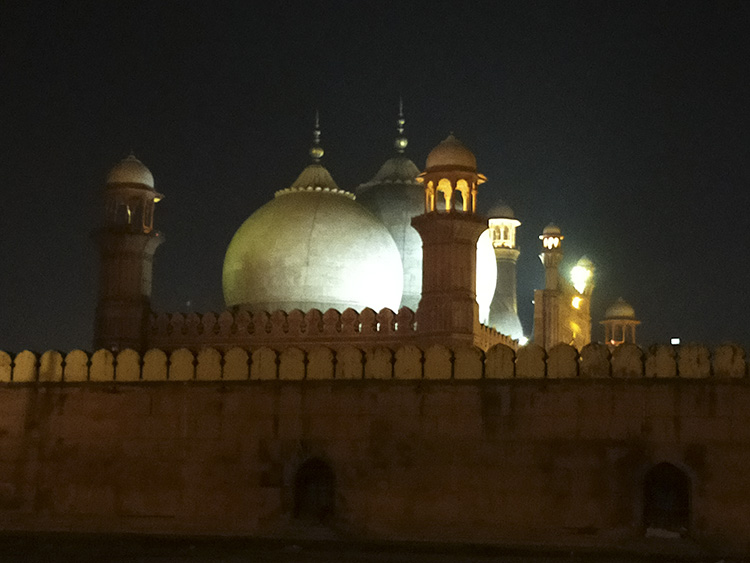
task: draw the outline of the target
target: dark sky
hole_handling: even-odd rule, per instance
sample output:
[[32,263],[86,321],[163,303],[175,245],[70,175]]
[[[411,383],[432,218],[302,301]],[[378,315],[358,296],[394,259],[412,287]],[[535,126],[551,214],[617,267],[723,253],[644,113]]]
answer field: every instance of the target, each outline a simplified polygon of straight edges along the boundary
[[532,291],[544,283],[537,236],[550,220],[562,227],[567,260],[586,255],[597,265],[593,321],[620,295],[631,303],[642,321],[639,342],[648,344],[673,337],[716,344],[730,339],[750,346],[750,131],[750,5],[742,1],[709,2],[518,1],[514,2],[272,2],[260,9],[255,2],[126,1],[54,2],[13,1],[0,3],[0,175],[3,193],[0,244],[0,350],[90,348],[96,293],[97,252],[89,234],[96,224],[105,173],[131,150],[151,169],[166,199],[157,206],[156,223],[167,239],[156,254],[153,307],[158,311],[221,310],[221,266],[228,241],[245,218],[293,181],[306,163],[315,108],[320,109],[326,165],[340,186],[350,189],[371,178],[392,151],[398,96],[403,95],[410,143],[407,153],[421,169],[430,149],[452,131],[476,153],[480,169],[489,179],[478,196],[484,210],[504,198],[520,218],[519,308],[526,333],[532,331]]

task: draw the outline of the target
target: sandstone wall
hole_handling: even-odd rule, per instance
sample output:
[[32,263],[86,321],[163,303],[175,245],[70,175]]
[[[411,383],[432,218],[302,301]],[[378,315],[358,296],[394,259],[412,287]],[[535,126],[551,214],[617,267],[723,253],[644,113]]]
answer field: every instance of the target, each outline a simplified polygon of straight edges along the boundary
[[616,546],[642,536],[642,477],[654,465],[667,460],[691,478],[691,536],[698,541],[750,553],[750,392],[743,351],[730,345],[710,352],[702,346],[662,347],[644,353],[634,346],[618,348],[611,358],[605,347],[591,345],[580,352],[563,345],[548,353],[531,345],[517,351],[498,345],[485,355],[477,349],[448,350],[438,346],[423,351],[411,345],[396,349],[295,350],[216,350],[161,352],[94,352],[0,355],[0,523],[6,529],[184,532],[301,536],[319,533],[292,518],[295,472],[306,459],[318,458],[329,464],[336,476],[336,509],[331,528],[349,537]]

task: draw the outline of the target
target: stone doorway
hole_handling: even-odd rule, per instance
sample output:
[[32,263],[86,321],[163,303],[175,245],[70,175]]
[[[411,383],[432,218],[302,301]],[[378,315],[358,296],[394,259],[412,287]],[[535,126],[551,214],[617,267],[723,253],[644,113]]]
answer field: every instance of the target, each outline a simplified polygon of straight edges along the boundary
[[686,535],[689,529],[690,517],[690,480],[685,473],[670,463],[660,463],[649,470],[644,479],[643,490],[643,523],[647,536],[680,537]]
[[328,522],[334,514],[335,502],[335,474],[328,464],[318,458],[312,458],[303,463],[296,473],[294,487],[294,517],[300,520],[318,524]]

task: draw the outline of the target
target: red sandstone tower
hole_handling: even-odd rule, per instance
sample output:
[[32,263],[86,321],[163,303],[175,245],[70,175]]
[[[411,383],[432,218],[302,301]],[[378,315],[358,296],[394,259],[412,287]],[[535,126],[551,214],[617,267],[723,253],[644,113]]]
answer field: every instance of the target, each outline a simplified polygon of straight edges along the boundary
[[127,348],[144,350],[146,342],[146,325],[150,311],[150,302],[152,282],[152,265],[154,252],[165,238],[153,228],[154,205],[164,197],[154,190],[154,180],[150,171],[132,154],[115,166],[108,175],[104,195],[105,204],[103,225],[92,234],[99,245],[100,261],[99,295],[97,304],[94,337],[94,347],[115,350]]
[[476,299],[476,247],[479,236],[487,227],[487,220],[475,214],[477,186],[487,179],[477,172],[475,155],[451,134],[428,154],[425,171],[418,177],[425,187],[425,214],[412,218],[412,225],[420,234],[423,244],[423,278],[422,295],[417,312],[417,329],[426,339],[446,345],[474,344],[479,328],[479,314]]

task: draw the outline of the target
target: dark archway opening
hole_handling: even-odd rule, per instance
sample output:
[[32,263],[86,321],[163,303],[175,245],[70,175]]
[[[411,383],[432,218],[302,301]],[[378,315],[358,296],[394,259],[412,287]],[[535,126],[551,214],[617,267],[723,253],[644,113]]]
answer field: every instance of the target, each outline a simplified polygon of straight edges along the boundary
[[323,523],[330,519],[334,514],[335,484],[335,475],[329,465],[317,458],[313,458],[306,461],[298,470],[295,478],[294,495],[294,517],[308,522]]
[[665,530],[683,535],[688,532],[690,516],[690,481],[686,474],[670,463],[662,463],[653,467],[645,476],[643,489],[644,499],[644,510],[643,514],[644,526],[646,530],[653,529]]

